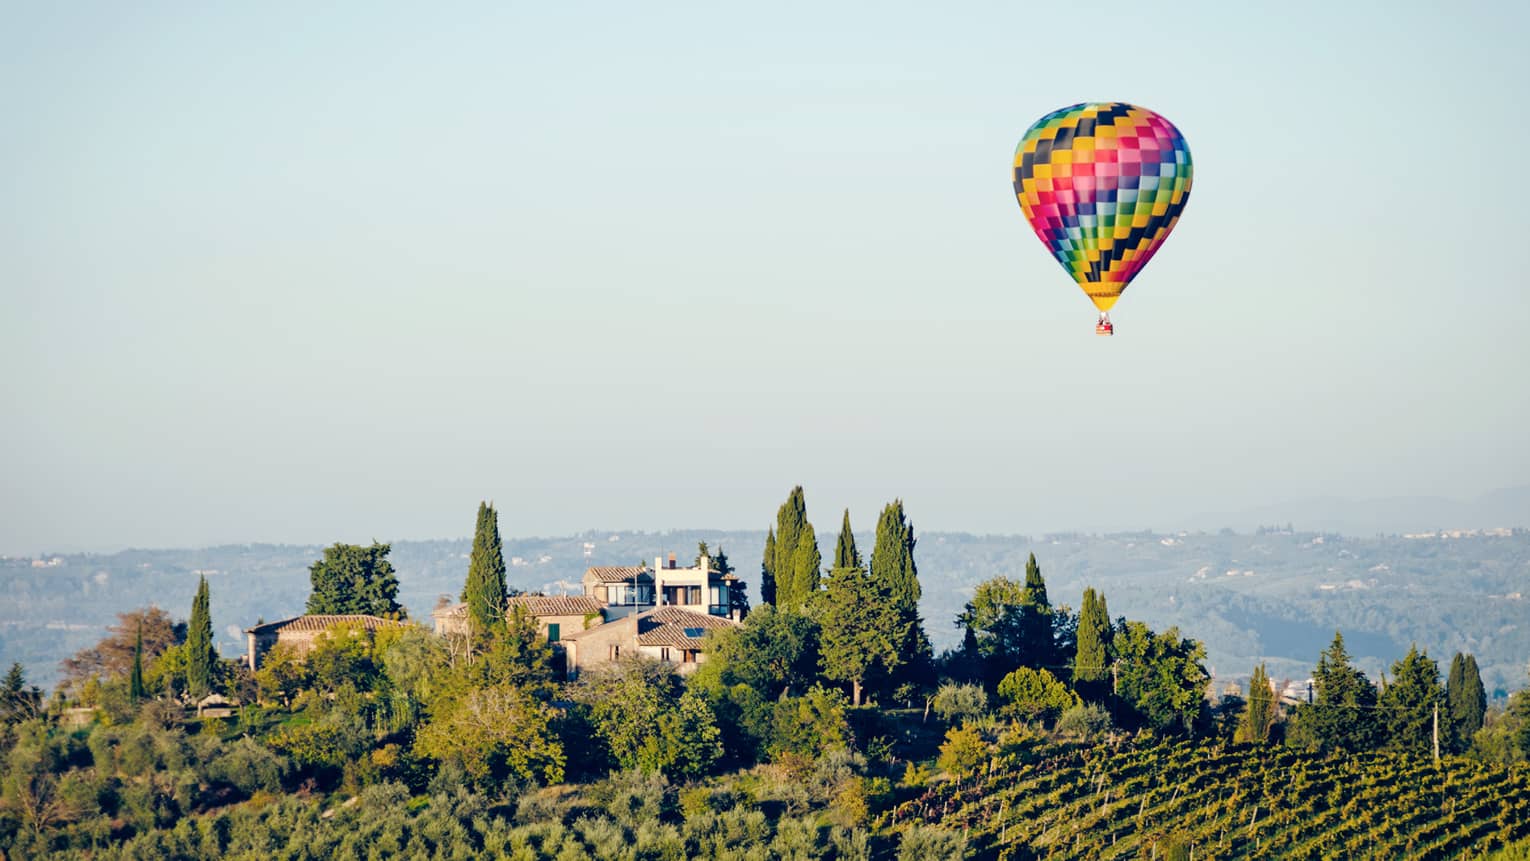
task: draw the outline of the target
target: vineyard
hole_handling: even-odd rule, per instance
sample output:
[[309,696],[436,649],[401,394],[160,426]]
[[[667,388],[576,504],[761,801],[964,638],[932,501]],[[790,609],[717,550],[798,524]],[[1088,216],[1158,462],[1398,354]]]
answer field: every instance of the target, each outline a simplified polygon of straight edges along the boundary
[[1326,757],[1283,749],[1188,743],[1126,741],[1089,747],[1038,746],[985,778],[957,788],[948,783],[897,807],[897,820],[933,822],[967,831],[975,857],[1000,859],[1270,858],[1293,859],[1448,858],[1495,848],[1530,835],[1530,768],[1493,766],[1458,757],[1434,761],[1389,753]]

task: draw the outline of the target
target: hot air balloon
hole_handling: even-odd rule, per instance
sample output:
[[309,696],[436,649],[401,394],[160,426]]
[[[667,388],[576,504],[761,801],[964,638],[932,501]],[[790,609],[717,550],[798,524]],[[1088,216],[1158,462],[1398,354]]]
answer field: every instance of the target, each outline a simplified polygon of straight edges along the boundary
[[1028,129],[1015,150],[1012,184],[1023,213],[1040,239],[1100,311],[1096,334],[1113,335],[1109,312],[1132,279],[1156,253],[1175,226],[1188,199],[1192,180],[1192,159],[1183,136],[1172,123],[1151,110],[1120,102],[1076,104],[1047,114]]

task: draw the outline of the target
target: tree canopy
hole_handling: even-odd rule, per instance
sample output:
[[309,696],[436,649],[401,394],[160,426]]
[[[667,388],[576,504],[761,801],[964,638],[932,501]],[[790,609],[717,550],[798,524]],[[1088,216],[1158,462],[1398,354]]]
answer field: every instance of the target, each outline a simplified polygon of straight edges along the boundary
[[[1392,665],[1392,679],[1378,698],[1389,744],[1395,749],[1418,755],[1430,754],[1433,745],[1435,712],[1444,699],[1437,663],[1413,645],[1406,656]],[[1448,731],[1448,723],[1441,726]]]
[[199,578],[199,585],[194,599],[188,624],[185,646],[187,693],[196,701],[212,691],[216,679],[217,657],[212,635],[209,588],[205,576]]
[[505,577],[505,565],[496,509],[490,504],[482,501],[479,507],[468,571],[461,598],[467,605],[468,620],[475,638],[482,638],[493,628],[503,622],[508,594]]
[[323,558],[310,565],[311,593],[306,607],[308,614],[371,615],[382,617],[403,615],[403,609],[397,601],[398,583],[396,573],[387,558],[392,546],[375,542],[367,547],[337,543],[325,549]]
[[1291,734],[1297,742],[1328,750],[1358,752],[1376,749],[1381,738],[1381,726],[1376,713],[1377,691],[1366,675],[1352,664],[1341,633],[1336,631],[1332,645],[1321,654],[1313,676],[1316,694],[1313,704],[1297,708],[1295,719],[1297,723]]
[[1446,689],[1448,728],[1446,732],[1446,742],[1450,750],[1457,753],[1465,752],[1471,745],[1473,735],[1482,728],[1487,708],[1485,691],[1475,656],[1458,652],[1452,659]]

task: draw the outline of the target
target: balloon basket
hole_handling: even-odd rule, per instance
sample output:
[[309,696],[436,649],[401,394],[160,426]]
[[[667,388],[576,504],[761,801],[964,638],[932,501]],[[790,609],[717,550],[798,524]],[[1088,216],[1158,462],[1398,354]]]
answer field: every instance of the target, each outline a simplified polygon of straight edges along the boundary
[[1113,324],[1106,323],[1104,324],[1097,324],[1095,332],[1097,336],[1113,336],[1114,332]]

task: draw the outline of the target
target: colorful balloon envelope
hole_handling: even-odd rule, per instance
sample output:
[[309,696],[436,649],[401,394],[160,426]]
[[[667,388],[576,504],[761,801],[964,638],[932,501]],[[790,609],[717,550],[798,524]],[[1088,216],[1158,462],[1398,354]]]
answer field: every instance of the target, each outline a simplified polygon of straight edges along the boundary
[[[1047,114],[1028,129],[1015,150],[1013,186],[1023,212],[1039,238],[1102,312],[1108,312],[1145,264],[1151,260],[1175,226],[1188,199],[1192,181],[1192,160],[1184,138],[1174,125],[1153,111],[1125,103],[1080,103]],[[1101,326],[1109,327],[1108,319],[1102,316]]]

